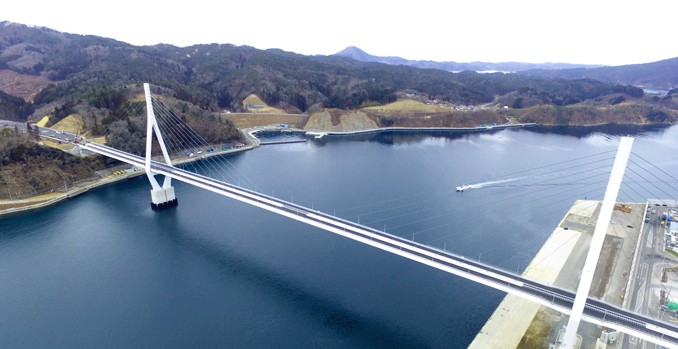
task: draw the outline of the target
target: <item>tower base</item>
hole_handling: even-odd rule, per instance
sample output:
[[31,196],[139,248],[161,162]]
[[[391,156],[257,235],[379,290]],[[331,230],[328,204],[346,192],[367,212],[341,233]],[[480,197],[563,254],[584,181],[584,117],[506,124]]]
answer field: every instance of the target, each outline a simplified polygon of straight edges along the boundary
[[151,208],[154,210],[160,210],[168,208],[176,207],[178,205],[178,201],[175,197],[175,199],[167,202],[157,204],[152,202],[151,203]]
[[154,210],[159,210],[167,208],[175,207],[178,205],[178,201],[175,195],[173,187],[169,187],[156,190],[155,189],[151,190],[151,208]]

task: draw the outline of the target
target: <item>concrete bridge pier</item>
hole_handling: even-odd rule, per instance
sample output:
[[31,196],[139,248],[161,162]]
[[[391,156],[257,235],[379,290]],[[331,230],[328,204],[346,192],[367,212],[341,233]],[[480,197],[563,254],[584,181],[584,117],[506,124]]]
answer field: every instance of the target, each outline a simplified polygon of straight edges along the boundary
[[162,151],[165,163],[172,166],[164,141],[156,120],[153,108],[149,83],[144,83],[144,87],[146,100],[147,114],[146,154],[145,161],[145,171],[152,187],[151,192],[151,206],[153,210],[175,207],[179,204],[175,194],[174,188],[171,184],[171,177],[165,176],[162,187],[155,178],[155,174],[151,170],[151,154],[153,135],[155,134]]
[[174,187],[170,186],[169,188],[151,189],[151,206],[153,210],[159,210],[167,208],[175,207],[178,205],[178,201],[175,195]]

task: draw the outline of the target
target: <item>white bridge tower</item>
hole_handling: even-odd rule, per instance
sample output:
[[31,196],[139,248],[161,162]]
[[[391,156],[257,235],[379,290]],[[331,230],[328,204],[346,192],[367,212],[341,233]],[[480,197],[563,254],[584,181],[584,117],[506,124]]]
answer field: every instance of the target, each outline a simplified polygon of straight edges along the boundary
[[617,152],[599,214],[583,269],[581,277],[577,288],[572,310],[565,331],[560,348],[575,348],[577,342],[576,337],[595,272],[612,215],[628,161],[632,148],[634,138],[628,137],[621,137]]
[[153,134],[155,134],[162,151],[163,156],[165,161],[168,165],[172,166],[168,153],[156,120],[152,104],[150,88],[149,83],[144,83],[144,87],[147,111],[146,155],[145,156],[145,171],[152,187],[151,192],[151,206],[154,210],[174,207],[178,205],[173,186],[171,186],[171,177],[165,176],[162,187],[155,178],[155,174],[151,170],[151,154]]

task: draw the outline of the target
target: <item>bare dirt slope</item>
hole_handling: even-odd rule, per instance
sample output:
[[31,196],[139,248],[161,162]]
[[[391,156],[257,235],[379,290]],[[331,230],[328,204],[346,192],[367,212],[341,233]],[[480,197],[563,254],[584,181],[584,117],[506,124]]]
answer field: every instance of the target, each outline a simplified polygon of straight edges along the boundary
[[0,70],[0,90],[11,95],[23,98],[28,101],[32,101],[36,94],[46,87],[47,85],[51,83],[48,79],[42,76],[39,76],[20,74],[10,70]]
[[304,126],[306,115],[300,114],[266,114],[244,113],[231,113],[229,114],[221,114],[230,120],[240,129],[262,126],[266,126],[282,124],[287,124],[296,127]]
[[360,111],[344,111],[332,109],[328,109],[321,112],[312,114],[304,128],[306,130],[312,130],[336,132],[346,132],[370,129],[374,129],[378,127],[376,123],[366,114]]

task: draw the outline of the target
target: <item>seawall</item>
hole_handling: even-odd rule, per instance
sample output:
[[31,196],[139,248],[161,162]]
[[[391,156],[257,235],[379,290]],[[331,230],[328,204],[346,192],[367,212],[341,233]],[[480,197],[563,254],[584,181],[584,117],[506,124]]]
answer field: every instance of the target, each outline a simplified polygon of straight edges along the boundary
[[[600,201],[592,200],[579,200],[573,204],[523,273],[527,277],[549,285],[572,290],[576,289],[584,264],[600,209]],[[559,331],[564,325],[567,318],[558,312],[513,295],[507,295],[500,304],[469,347],[474,349],[497,348],[541,348],[547,343],[553,343]],[[627,276],[632,272],[646,208],[646,204],[626,203],[627,210],[615,209],[607,231],[589,295],[614,305],[621,306],[624,300],[628,298]],[[578,333],[583,347],[596,347],[602,328],[582,321]]]

